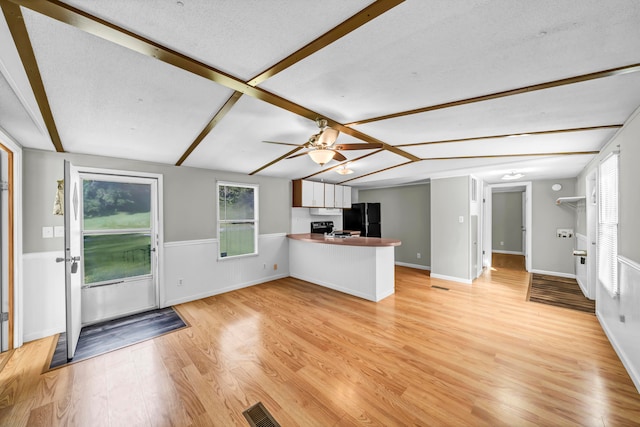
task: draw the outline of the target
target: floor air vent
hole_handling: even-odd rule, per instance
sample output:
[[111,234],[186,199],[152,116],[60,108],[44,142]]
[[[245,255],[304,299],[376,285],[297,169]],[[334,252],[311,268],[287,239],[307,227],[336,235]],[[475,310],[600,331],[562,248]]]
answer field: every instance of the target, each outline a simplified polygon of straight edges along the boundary
[[434,285],[431,286],[431,287],[436,289],[445,290],[447,291],[451,289],[445,287]]
[[280,427],[280,423],[279,425],[272,416],[267,410],[261,402],[258,402],[242,412],[251,427]]

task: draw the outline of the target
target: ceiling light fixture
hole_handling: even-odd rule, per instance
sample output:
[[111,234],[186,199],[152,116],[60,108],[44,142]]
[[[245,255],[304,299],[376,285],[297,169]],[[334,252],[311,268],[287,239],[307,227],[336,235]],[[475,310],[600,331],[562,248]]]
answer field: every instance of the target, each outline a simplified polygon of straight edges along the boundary
[[345,175],[352,174],[354,171],[348,168],[346,164],[342,166],[342,167],[335,170],[338,174]]
[[332,160],[335,154],[335,151],[324,149],[318,149],[307,152],[308,154],[313,161],[321,166]]
[[504,180],[515,180],[524,177],[524,174],[520,173],[515,173],[517,172],[513,171],[509,174],[507,174],[503,175],[501,179]]

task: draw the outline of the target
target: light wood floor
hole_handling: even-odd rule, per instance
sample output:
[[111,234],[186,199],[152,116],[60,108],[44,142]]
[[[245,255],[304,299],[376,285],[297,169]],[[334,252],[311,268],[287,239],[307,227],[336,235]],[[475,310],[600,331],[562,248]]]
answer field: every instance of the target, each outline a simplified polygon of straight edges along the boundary
[[499,268],[487,272],[471,286],[429,278],[426,272],[402,267],[396,269],[396,294],[377,304],[289,278],[177,306],[192,327],[41,375],[53,338],[31,342],[16,350],[0,375],[0,426],[117,426],[178,425],[224,426],[247,425],[240,412],[260,400],[283,426],[420,425],[526,426],[531,425],[630,426],[640,423],[640,396],[593,315],[525,301],[529,275],[521,271]]

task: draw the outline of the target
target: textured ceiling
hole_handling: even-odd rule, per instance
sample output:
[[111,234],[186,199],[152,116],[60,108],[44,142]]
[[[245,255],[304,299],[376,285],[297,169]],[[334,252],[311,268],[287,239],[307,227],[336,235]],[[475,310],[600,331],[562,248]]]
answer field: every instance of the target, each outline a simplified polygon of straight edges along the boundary
[[[236,1],[177,0],[167,1],[54,1],[0,0],[0,126],[25,147],[56,151],[56,140],[64,151],[293,179],[304,178],[344,183],[365,188],[399,185],[470,173],[494,183],[513,170],[526,174],[523,180],[575,177],[640,105],[640,2],[633,0],[517,1],[340,1],[304,2],[288,0]],[[341,162],[332,161],[321,168],[305,155],[287,159],[318,130],[313,118],[328,117],[331,126],[341,131],[338,144],[383,143],[383,149],[341,150],[355,174],[344,176],[334,173]]]

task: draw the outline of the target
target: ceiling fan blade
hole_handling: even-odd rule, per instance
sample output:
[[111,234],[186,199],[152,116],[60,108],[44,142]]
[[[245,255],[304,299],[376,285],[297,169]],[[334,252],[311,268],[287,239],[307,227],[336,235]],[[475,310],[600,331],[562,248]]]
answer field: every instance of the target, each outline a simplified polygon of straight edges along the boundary
[[362,144],[339,144],[333,147],[333,149],[338,150],[357,150],[374,149],[378,149],[383,147],[383,143],[366,143]]
[[334,150],[330,150],[333,151],[334,151],[335,154],[334,155],[333,160],[340,161],[344,161],[348,159],[345,156],[338,152]]
[[287,159],[291,159],[306,155],[308,152],[306,151],[304,152],[295,154],[288,157],[285,158]]
[[274,144],[290,146],[299,147],[306,145],[304,144],[295,144],[282,142],[274,141],[262,141],[263,143],[267,143]]

